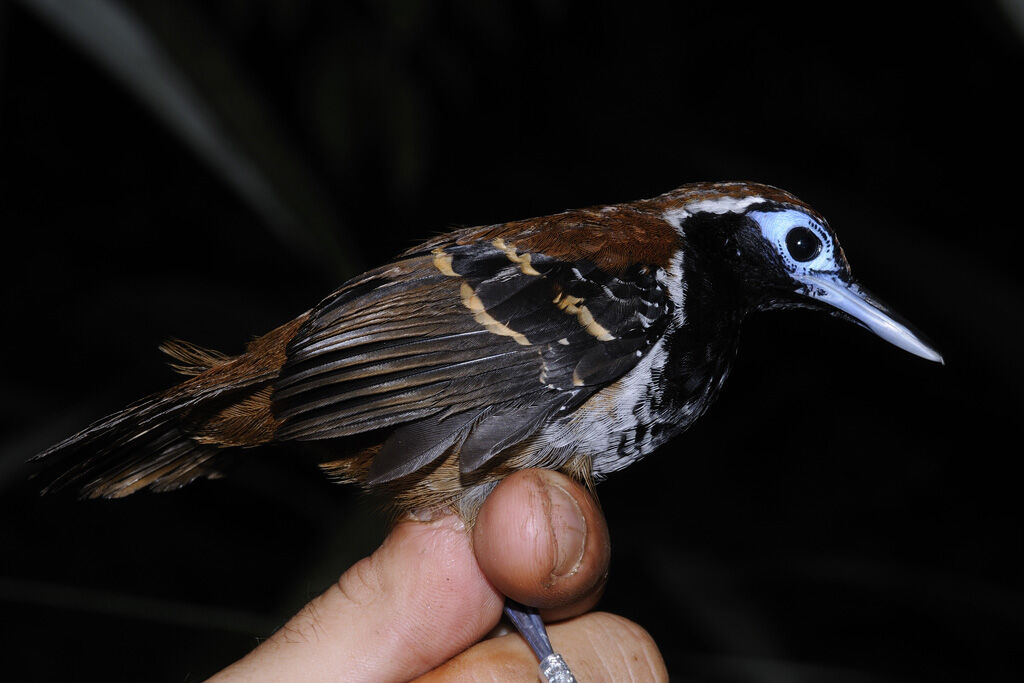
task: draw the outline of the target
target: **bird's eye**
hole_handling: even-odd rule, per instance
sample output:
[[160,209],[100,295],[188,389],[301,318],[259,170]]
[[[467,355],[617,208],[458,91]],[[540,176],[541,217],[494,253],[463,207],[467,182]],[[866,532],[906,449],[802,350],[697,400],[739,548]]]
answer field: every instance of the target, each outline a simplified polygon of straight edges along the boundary
[[791,256],[798,262],[805,262],[813,260],[821,252],[822,246],[821,241],[817,235],[809,229],[804,227],[794,227],[786,234],[786,246]]

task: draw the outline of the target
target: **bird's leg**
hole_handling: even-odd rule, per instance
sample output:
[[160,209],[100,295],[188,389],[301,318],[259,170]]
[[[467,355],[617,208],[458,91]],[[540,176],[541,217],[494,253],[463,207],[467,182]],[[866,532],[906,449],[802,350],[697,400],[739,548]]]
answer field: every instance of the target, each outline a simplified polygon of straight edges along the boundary
[[542,679],[548,683],[576,683],[576,680],[562,656],[554,652],[549,639],[544,625],[536,608],[526,606],[506,598],[504,609],[505,614],[528,643],[540,661],[540,672]]

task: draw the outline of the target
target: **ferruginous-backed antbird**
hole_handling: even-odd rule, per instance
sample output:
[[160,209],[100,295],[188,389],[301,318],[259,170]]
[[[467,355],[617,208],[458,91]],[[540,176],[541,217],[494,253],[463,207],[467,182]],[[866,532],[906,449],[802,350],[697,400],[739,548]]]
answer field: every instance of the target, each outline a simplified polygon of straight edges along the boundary
[[[470,523],[489,492],[506,475],[526,467],[554,468],[589,484],[631,464],[690,427],[716,398],[729,372],[744,317],[756,310],[816,308],[856,323],[921,358],[942,362],[930,343],[854,280],[835,234],[821,215],[788,192],[758,183],[693,183],[654,198],[450,232],[409,250],[390,263],[353,278],[308,311],[248,344],[243,354],[229,357],[177,341],[163,346],[187,379],[97,422],[37,456],[52,460],[60,472],[47,488],[76,487],[89,497],[121,497],[143,489],[166,491],[216,473],[222,454],[275,442],[331,440],[332,457],[320,465],[331,477],[382,492],[399,512],[453,507]],[[552,671],[552,680],[568,680],[534,613],[510,606],[510,614]]]

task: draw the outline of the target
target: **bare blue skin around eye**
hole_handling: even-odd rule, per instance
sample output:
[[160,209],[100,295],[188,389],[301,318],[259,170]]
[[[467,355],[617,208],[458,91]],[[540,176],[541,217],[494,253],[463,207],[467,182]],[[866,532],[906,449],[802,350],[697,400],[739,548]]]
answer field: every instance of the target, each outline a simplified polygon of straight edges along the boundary
[[[827,230],[810,216],[798,210],[790,209],[789,210],[769,212],[753,211],[746,214],[758,225],[765,240],[775,248],[783,259],[787,269],[795,278],[813,272],[831,272],[839,270],[834,258],[834,243]],[[812,260],[804,262],[796,261],[789,252],[786,242],[786,236],[794,227],[803,227],[813,232],[820,240],[822,245],[820,253]]]
[[[835,259],[835,242],[827,229],[801,210],[790,209],[776,212],[751,211],[746,215],[758,225],[765,240],[777,250],[793,281],[795,291],[841,311],[888,342],[928,360],[943,363],[942,357],[921,335],[892,313],[888,307],[856,283],[840,275],[840,268]],[[814,259],[800,263],[790,254],[785,240],[792,228],[804,227],[813,232],[821,241],[821,251]]]

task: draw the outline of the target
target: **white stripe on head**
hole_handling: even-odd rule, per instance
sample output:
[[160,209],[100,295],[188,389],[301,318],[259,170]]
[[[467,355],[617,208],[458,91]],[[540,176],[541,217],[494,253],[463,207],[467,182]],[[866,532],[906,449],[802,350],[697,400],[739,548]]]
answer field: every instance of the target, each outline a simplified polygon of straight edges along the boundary
[[699,199],[688,203],[682,207],[669,210],[663,214],[663,218],[681,232],[681,222],[688,217],[700,213],[722,214],[727,213],[741,213],[753,205],[767,201],[764,197],[753,195],[744,197],[736,197],[724,196],[711,199]]

